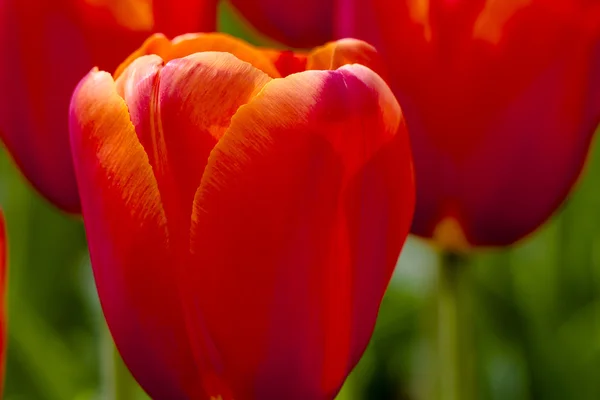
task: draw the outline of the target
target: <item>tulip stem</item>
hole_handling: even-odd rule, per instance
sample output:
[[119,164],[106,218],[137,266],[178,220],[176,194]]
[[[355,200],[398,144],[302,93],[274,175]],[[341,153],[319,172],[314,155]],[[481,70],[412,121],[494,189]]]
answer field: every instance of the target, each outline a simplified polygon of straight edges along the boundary
[[467,265],[466,255],[452,252],[443,252],[439,263],[438,292],[438,347],[440,388],[439,400],[467,400],[471,397],[468,388],[470,377],[466,368],[468,361],[466,357],[470,356],[464,347],[468,342],[469,331],[470,327],[465,319],[464,298],[463,293],[464,277]]

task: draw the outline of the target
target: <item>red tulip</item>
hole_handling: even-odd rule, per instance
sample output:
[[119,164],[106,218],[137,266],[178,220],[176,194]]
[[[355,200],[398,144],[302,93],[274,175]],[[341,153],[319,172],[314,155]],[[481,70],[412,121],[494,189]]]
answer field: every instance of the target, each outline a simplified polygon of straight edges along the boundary
[[303,48],[316,46],[333,39],[334,35],[334,27],[332,23],[335,7],[335,2],[331,0],[288,0],[284,3],[277,0],[230,0],[231,4],[247,19],[249,23],[261,32],[281,42],[293,47]]
[[7,250],[6,245],[6,237],[3,214],[0,211],[0,398],[2,397],[3,389],[5,364],[6,344],[6,307],[5,303],[6,289],[6,254]]
[[68,141],[68,105],[72,92],[80,78],[95,65],[112,71],[124,57],[140,45],[149,32],[158,30],[173,34],[193,30],[213,30],[215,26],[215,0],[193,1],[142,0],[98,1],[76,0],[0,0],[0,53],[5,61],[0,67],[0,136],[24,174],[45,197],[67,212],[78,212],[80,208]]
[[507,245],[523,237],[537,228],[559,207],[580,175],[592,136],[600,120],[600,3],[594,0],[498,0],[456,1],[442,0],[420,1],[350,0],[340,6],[337,24],[340,36],[352,36],[371,41],[383,55],[390,73],[390,83],[406,115],[414,152],[417,187],[417,204],[412,232],[425,237],[435,237],[446,246],[482,245]]
[[409,228],[415,201],[409,143],[398,104],[383,79],[362,65],[337,66],[331,59],[332,71],[305,71],[282,78],[265,53],[238,40],[215,34],[183,36],[171,42],[160,36],[152,37],[114,76],[94,69],[81,82],[72,97],[70,123],[74,165],[81,195],[82,209],[96,282],[104,313],[119,351],[138,382],[154,399],[332,399],[362,354],[370,338],[381,301]]

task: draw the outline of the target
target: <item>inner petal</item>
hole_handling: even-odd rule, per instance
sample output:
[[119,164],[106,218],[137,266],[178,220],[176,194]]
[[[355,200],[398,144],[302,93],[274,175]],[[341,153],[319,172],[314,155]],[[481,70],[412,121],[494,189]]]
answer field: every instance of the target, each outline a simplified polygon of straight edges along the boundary
[[191,212],[194,195],[199,185],[209,154],[230,123],[231,118],[240,106],[248,102],[270,79],[265,73],[227,53],[213,52],[203,52],[170,61],[163,66],[159,56],[142,57],[127,68],[117,82],[129,107],[132,121],[136,128],[136,133],[148,156],[158,183],[165,210],[169,232],[175,250],[182,246],[181,254],[187,253]]
[[150,55],[154,54],[159,56],[166,62],[196,53],[214,51],[230,53],[237,57],[237,58],[250,64],[274,78],[281,76],[273,62],[265,53],[242,40],[222,33],[189,33],[175,38],[171,41],[162,34],[155,34],[151,36],[119,66],[115,73],[115,78],[120,76],[123,71],[138,58],[146,55]]

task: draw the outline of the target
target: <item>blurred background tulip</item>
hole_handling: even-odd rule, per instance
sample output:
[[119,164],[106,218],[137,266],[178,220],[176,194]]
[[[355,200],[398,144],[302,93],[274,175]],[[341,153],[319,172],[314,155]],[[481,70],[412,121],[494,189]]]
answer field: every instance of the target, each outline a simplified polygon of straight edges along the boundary
[[368,345],[382,300],[409,229],[414,207],[414,184],[408,136],[397,101],[380,76],[362,65],[336,66],[331,59],[323,65],[337,69],[301,72],[284,78],[269,78],[278,72],[257,49],[224,35],[200,34],[175,38],[172,43],[159,35],[149,38],[140,53],[153,49],[159,54],[140,55],[115,76],[95,70],[83,79],[72,97],[70,120],[72,150],[92,264],[101,304],[113,337],[129,369],[153,399],[231,398],[244,399],[333,399]]
[[516,1],[432,1],[423,2],[353,1],[342,2],[338,35],[370,40],[386,60],[392,86],[406,114],[414,150],[417,185],[417,209],[411,232],[424,237],[435,237],[442,246],[459,247],[463,245],[508,245],[525,236],[541,225],[563,202],[582,170],[593,134],[600,121],[600,3],[593,1],[550,0]]
[[113,71],[124,58],[140,45],[150,32],[159,31],[172,35],[193,31],[211,31],[215,29],[216,2],[211,0],[199,1],[127,0],[120,1],[48,0],[0,0],[0,51],[5,60],[0,67],[0,137],[26,177],[40,193],[57,206],[68,212],[77,213],[80,209],[68,141],[68,106],[70,97],[78,81],[94,66]]

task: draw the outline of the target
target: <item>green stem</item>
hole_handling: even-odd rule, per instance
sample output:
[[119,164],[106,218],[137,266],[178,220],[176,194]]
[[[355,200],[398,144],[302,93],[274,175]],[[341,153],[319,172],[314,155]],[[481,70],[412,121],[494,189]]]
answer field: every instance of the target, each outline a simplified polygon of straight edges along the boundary
[[465,345],[468,341],[470,325],[466,323],[464,304],[464,297],[462,296],[464,275],[467,268],[465,255],[449,252],[443,252],[439,263],[438,302],[438,344],[440,383],[440,400],[468,400],[471,396],[469,385],[468,362],[465,358],[470,355],[465,350]]
[[136,398],[137,394],[137,383],[132,376],[122,359],[115,345],[112,346],[113,352],[113,375],[114,397],[111,397],[115,400],[131,400]]

